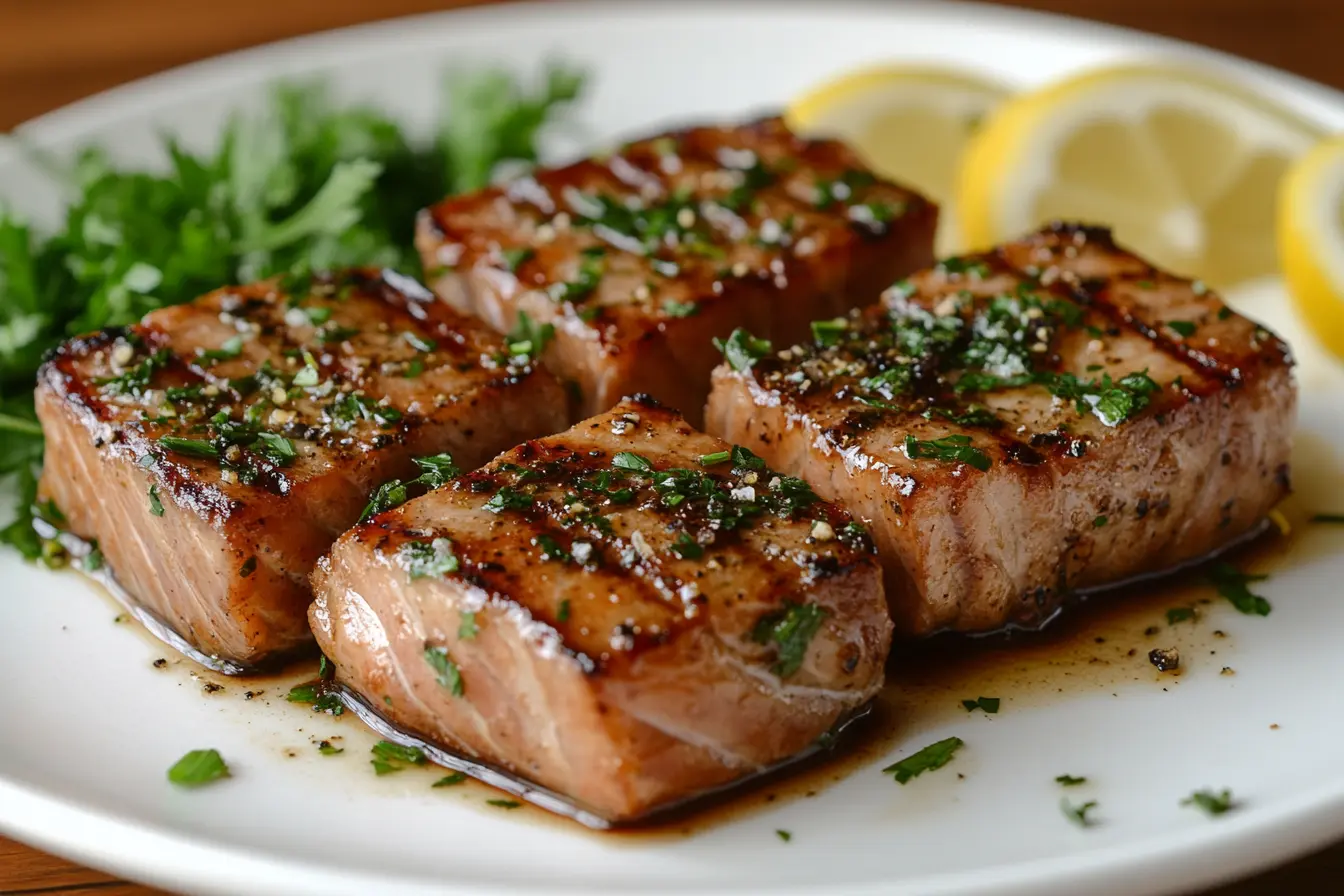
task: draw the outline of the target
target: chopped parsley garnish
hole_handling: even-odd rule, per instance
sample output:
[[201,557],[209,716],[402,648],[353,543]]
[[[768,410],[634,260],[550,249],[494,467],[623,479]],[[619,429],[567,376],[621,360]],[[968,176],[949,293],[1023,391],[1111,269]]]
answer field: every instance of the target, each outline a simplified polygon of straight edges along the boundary
[[983,710],[987,714],[995,714],[999,711],[1001,700],[996,697],[984,697],[982,696],[975,699],[964,699],[961,701],[964,708],[969,712],[979,709]]
[[334,716],[341,716],[344,711],[344,705],[336,694],[321,692],[316,684],[304,684],[293,687],[285,696],[288,702],[312,705],[314,712],[324,712]]
[[988,264],[982,261],[964,257],[948,257],[938,261],[936,267],[938,272],[951,276],[969,276],[977,280],[986,278],[991,273]]
[[971,437],[958,434],[927,441],[916,440],[913,435],[907,435],[904,445],[907,456],[913,459],[927,458],[947,462],[957,462],[964,463],[982,472],[990,470],[991,458],[981,450],[971,445]]
[[829,346],[836,344],[848,329],[848,322],[843,318],[835,318],[837,319],[814,321],[810,323],[813,339],[818,345]]
[[1176,320],[1172,321],[1167,321],[1165,325],[1166,327],[1184,338],[1188,338],[1194,334],[1197,330],[1197,325],[1191,321]]
[[241,354],[243,339],[240,334],[235,334],[220,345],[219,349],[198,349],[197,356],[199,360],[212,362],[235,359]]
[[1060,808],[1065,817],[1079,826],[1084,828],[1093,826],[1096,822],[1088,817],[1088,813],[1097,807],[1097,801],[1093,800],[1075,806],[1065,797],[1060,803]]
[[1243,573],[1224,561],[1215,565],[1208,574],[1210,582],[1214,585],[1219,595],[1227,599],[1239,612],[1249,615],[1267,616],[1271,611],[1271,605],[1265,598],[1252,592],[1248,586],[1252,583],[1266,580],[1269,576]]
[[206,440],[166,435],[161,437],[156,441],[160,446],[177,453],[195,457],[217,459],[220,453],[219,448],[213,443]]
[[996,428],[1002,425],[1002,421],[990,410],[979,405],[972,404],[959,411],[941,407],[933,407],[923,413],[923,417],[930,420],[940,418],[961,426]]
[[1193,620],[1196,615],[1195,609],[1188,607],[1175,607],[1167,610],[1165,615],[1169,625],[1174,625],[1186,621]]
[[1095,517],[1092,524],[1094,528],[1100,528],[1106,526],[1108,522],[1108,517],[1104,515],[1100,515]]
[[519,311],[514,327],[506,336],[506,340],[509,353],[514,356],[521,356],[534,359],[540,357],[546,346],[554,337],[555,328],[551,323],[538,324],[524,311]]
[[792,834],[789,830],[779,829],[775,831],[777,837],[782,841],[786,843],[790,842],[792,838]]
[[502,486],[483,507],[493,513],[500,513],[505,510],[516,509],[523,509],[531,507],[533,503],[533,496],[517,490],[509,486]]
[[533,538],[533,544],[541,548],[543,559],[547,561],[569,562],[572,558],[571,554],[560,545],[552,536],[545,534],[539,534]]
[[82,558],[81,565],[82,569],[87,572],[95,572],[102,569],[105,564],[105,558],[99,547],[96,539],[90,540],[90,548],[87,554]]
[[110,394],[131,395],[140,396],[147,387],[153,375],[154,371],[166,365],[171,356],[167,349],[160,349],[145,357],[142,361],[115,377],[94,381]]
[[612,458],[612,464],[615,468],[641,472],[652,472],[654,468],[652,463],[646,458],[636,453],[630,452],[619,452]]
[[479,631],[475,611],[462,611],[460,615],[460,620],[458,630],[458,637],[462,640],[472,640],[478,635]]
[[423,653],[424,658],[431,668],[435,671],[438,684],[448,690],[456,697],[461,697],[464,693],[464,687],[462,677],[457,666],[450,658],[446,647],[438,646],[426,646]]
[[464,772],[458,771],[442,777],[433,783],[431,787],[436,788],[440,788],[460,785],[467,781],[468,777]]
[[229,769],[217,750],[213,749],[189,751],[169,769],[167,776],[170,782],[179,786],[195,788],[229,776]]
[[771,341],[756,338],[743,328],[736,328],[726,341],[715,336],[713,341],[716,348],[722,352],[729,366],[738,371],[747,371],[760,359],[764,357],[772,351]]
[[289,439],[277,434],[263,431],[258,433],[254,448],[267,459],[280,466],[286,466],[292,463],[297,457],[297,453],[293,444]]
[[317,700],[318,696],[316,685],[311,684],[295,685],[288,693],[286,698],[288,702],[307,704],[312,704]]
[[312,325],[319,326],[327,322],[330,318],[332,312],[331,308],[323,306],[312,306],[303,309],[304,314]]
[[685,532],[679,532],[671,547],[672,552],[682,559],[698,559],[703,556],[704,549],[695,539]]
[[329,742],[324,740],[318,744],[318,751],[320,755],[327,756],[339,755],[344,752],[344,748],[336,747]]
[[514,273],[524,264],[535,256],[535,250],[529,246],[516,248],[506,249],[501,252],[505,267],[509,272]]
[[325,327],[317,331],[316,336],[320,343],[326,344],[343,342],[359,335],[361,331],[357,328],[334,325]]
[[959,737],[950,737],[930,745],[882,770],[886,774],[892,774],[896,783],[903,785],[927,771],[937,770],[948,764],[964,743]]
[[459,560],[453,550],[452,542],[448,538],[438,537],[429,542],[417,541],[409,541],[402,544],[398,550],[398,557],[405,566],[410,579],[440,577],[459,570]]
[[570,619],[571,611],[571,601],[567,598],[560,601],[557,612],[557,621],[562,623],[566,622]]
[[370,761],[376,774],[380,776],[404,770],[406,766],[411,765],[417,766],[426,764],[426,759],[422,750],[415,747],[407,747],[384,740],[376,744],[371,751],[374,758]]
[[692,302],[686,302],[670,299],[665,299],[661,306],[664,313],[670,317],[677,318],[685,318],[696,315],[699,309],[699,304]]
[[781,678],[788,678],[801,668],[811,641],[819,630],[827,614],[826,610],[814,604],[799,604],[788,602],[783,610],[767,614],[758,621],[752,632],[752,639],[757,643],[778,645],[777,659],[771,671]]
[[1193,792],[1190,796],[1181,801],[1181,806],[1194,806],[1202,810],[1211,816],[1218,816],[1236,807],[1231,791],[1227,789],[1217,792],[1205,789]]
[[698,463],[702,466],[713,466],[728,461],[731,455],[729,450],[702,455],[698,459]]
[[159,496],[157,484],[151,484],[148,490],[148,497],[150,512],[157,517],[162,517],[164,514],[164,507]]
[[460,470],[447,452],[413,459],[422,472],[417,478],[408,481],[391,480],[376,489],[360,516],[359,522],[363,522],[377,514],[401,505],[408,500],[412,489],[428,492],[441,486],[448,480],[458,475]]
[[605,251],[600,248],[583,250],[574,280],[552,284],[548,291],[550,298],[557,303],[566,302],[577,304],[591,296],[596,290],[604,273],[605,265],[603,257]]
[[489,805],[508,810],[516,809],[521,807],[522,803],[518,801],[509,799],[490,799],[485,801]]
[[1078,777],[1065,774],[1056,777],[1055,782],[1065,787],[1079,786],[1085,783],[1089,780],[1085,777]]

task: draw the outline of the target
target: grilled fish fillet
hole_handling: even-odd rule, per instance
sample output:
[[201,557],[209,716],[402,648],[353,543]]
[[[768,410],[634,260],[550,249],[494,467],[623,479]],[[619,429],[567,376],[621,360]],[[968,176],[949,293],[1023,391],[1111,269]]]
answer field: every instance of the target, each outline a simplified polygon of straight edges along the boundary
[[871,303],[890,282],[931,262],[937,207],[910,191],[877,178],[841,143],[797,138],[776,118],[742,126],[693,128],[631,143],[615,154],[533,174],[498,188],[446,200],[421,215],[416,240],[434,289],[458,309],[476,314],[498,330],[525,336],[529,325],[555,328],[543,361],[576,392],[578,417],[599,413],[629,394],[647,393],[682,411],[698,426],[717,356],[711,341],[741,326],[785,343],[804,337],[809,321]]
[[885,565],[887,590],[898,634],[925,635],[944,629],[983,631],[1010,625],[1035,625],[1050,617],[1070,593],[1177,566],[1208,554],[1248,533],[1286,493],[1296,396],[1288,347],[1271,333],[1235,313],[1204,286],[1166,274],[1114,244],[1105,229],[1058,225],[980,256],[949,260],[887,290],[881,305],[845,319],[816,324],[814,340],[768,353],[739,334],[737,364],[718,367],[706,415],[709,431],[755,450],[776,468],[801,477],[869,523]]
[[204,655],[235,671],[312,641],[306,621],[310,568],[340,533],[358,520],[372,489],[391,477],[415,476],[413,457],[449,452],[460,467],[471,468],[521,439],[558,430],[566,423],[560,384],[525,357],[507,355],[499,336],[443,306],[424,287],[396,275],[368,273],[283,288],[271,283],[219,290],[192,303],[155,311],[134,326],[75,339],[57,349],[40,370],[36,401],[47,444],[42,491],[55,500],[75,534],[95,539],[120,584],[146,609]]
[[524,443],[481,469],[349,530],[314,571],[313,630],[342,683],[403,730],[567,795],[581,807],[611,821],[629,820],[777,763],[812,745],[846,713],[870,699],[881,685],[891,631],[872,543],[842,510],[818,500],[805,483],[770,472],[759,459],[691,428],[681,417],[646,398],[635,398],[556,436]]

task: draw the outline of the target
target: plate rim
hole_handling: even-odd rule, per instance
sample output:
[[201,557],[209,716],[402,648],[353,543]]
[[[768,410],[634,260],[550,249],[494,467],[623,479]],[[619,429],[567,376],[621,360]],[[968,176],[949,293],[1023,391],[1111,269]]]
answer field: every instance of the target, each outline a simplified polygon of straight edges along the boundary
[[[854,882],[837,885],[836,892],[856,896],[907,893],[994,896],[1068,896],[1084,890],[1098,896],[1133,892],[1170,893],[1221,884],[1294,859],[1344,837],[1344,775],[1327,786],[1246,815],[1216,820],[1208,825],[1087,850],[971,870],[937,873],[897,882]],[[150,884],[212,894],[360,893],[393,886],[399,894],[534,896],[542,892],[579,893],[583,888],[557,881],[539,888],[477,881],[428,885],[423,878],[394,877],[358,869],[336,872],[300,858],[250,854],[241,848],[182,834],[119,812],[94,809],[0,775],[0,832],[53,854]],[[517,17],[528,16],[531,26],[592,17],[651,20],[752,9],[751,0],[654,0],[633,4],[620,0],[523,0],[401,16],[272,41],[181,65],[101,91],[21,123],[10,132],[38,146],[71,140],[77,134],[107,126],[138,106],[167,105],[219,90],[221,80],[231,75],[234,84],[252,86],[274,79],[289,64],[300,70],[308,53],[327,57],[337,48],[368,35],[432,34],[447,22],[464,29],[517,27]],[[892,19],[953,20],[971,18],[1021,31],[1050,32],[1058,36],[1097,37],[1131,51],[1157,50],[1174,58],[1215,65],[1273,91],[1290,103],[1302,98],[1344,112],[1344,91],[1275,67],[1187,41],[1069,15],[961,0],[906,0],[898,5],[874,0],[835,0],[803,14],[829,20],[849,14]],[[767,891],[748,887],[696,888],[696,896],[740,896]],[[1216,868],[1192,860],[1221,858]],[[770,892],[801,893],[805,885]],[[672,888],[649,891],[668,894],[686,891]],[[8,148],[0,140],[0,163]],[[139,841],[138,850],[118,848]]]

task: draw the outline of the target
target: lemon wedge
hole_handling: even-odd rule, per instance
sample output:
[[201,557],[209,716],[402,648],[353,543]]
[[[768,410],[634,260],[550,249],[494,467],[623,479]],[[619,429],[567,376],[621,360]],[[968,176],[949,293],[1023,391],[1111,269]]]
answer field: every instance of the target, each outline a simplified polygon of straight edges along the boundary
[[1279,197],[1277,231],[1279,254],[1284,278],[1302,318],[1323,345],[1336,356],[1344,359],[1344,135],[1322,142],[1294,165],[1283,180]]
[[836,137],[852,145],[868,165],[883,176],[915,188],[942,206],[939,240],[940,254],[948,254],[960,248],[953,243],[960,231],[948,206],[954,191],[960,156],[970,136],[988,113],[1008,96],[1005,87],[970,73],[942,68],[890,65],[859,70],[820,85],[795,100],[785,112],[786,122],[800,135]]
[[1113,226],[1118,238],[1165,268],[1223,287],[1277,271],[1273,211],[1278,184],[1291,163],[1320,138],[1315,126],[1242,86],[1208,72],[1162,65],[1137,65],[1090,71],[1007,101],[985,122],[965,152],[956,194],[966,243],[982,247],[1016,236],[1053,219],[1066,219]]

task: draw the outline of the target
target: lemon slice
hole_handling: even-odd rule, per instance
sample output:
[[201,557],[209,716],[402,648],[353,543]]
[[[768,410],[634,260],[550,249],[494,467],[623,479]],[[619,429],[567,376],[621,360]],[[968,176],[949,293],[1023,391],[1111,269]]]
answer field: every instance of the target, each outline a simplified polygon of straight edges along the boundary
[[892,65],[861,70],[820,85],[795,100],[786,111],[786,120],[792,129],[803,135],[836,137],[850,144],[876,172],[917,189],[941,205],[940,250],[944,255],[959,248],[951,243],[960,230],[948,205],[954,191],[960,156],[969,138],[984,117],[1008,95],[1005,87],[960,70]]
[[1321,136],[1313,125],[1242,86],[1206,72],[1166,65],[1116,67],[1082,74],[1009,100],[988,119],[964,153],[957,194],[966,243],[981,247],[1016,236],[1053,219],[1066,219],[1113,226],[1118,238],[1164,267],[1224,287],[1275,271],[1274,208],[1277,185],[1290,164]]
[[1320,144],[1292,167],[1284,179],[1280,190],[1277,229],[1279,253],[1284,277],[1302,318],[1326,348],[1340,358],[1344,358],[1344,137],[1337,137]]

